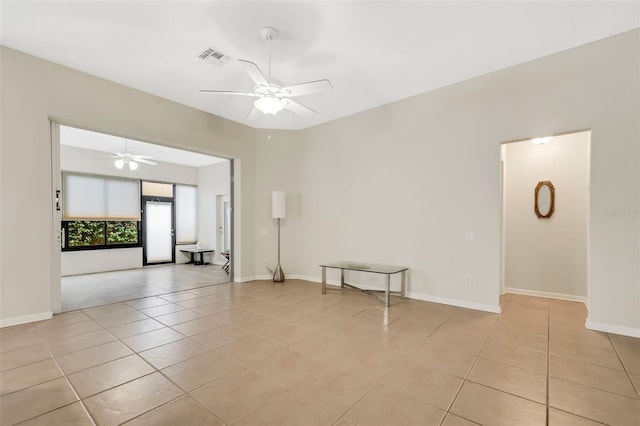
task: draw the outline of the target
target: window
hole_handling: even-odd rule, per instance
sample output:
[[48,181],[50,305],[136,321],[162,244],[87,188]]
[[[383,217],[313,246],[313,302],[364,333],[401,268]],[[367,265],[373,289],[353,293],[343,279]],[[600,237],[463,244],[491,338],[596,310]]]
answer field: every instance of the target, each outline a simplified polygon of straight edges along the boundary
[[130,179],[63,172],[63,220],[89,220],[140,221],[140,184],[138,180]]
[[101,249],[140,246],[140,183],[136,180],[63,172],[63,219],[62,226],[64,234],[63,250]]
[[197,189],[195,186],[177,185],[175,187],[176,228],[176,244],[188,244],[197,242]]
[[139,246],[139,233],[137,221],[63,221],[63,227],[65,234],[65,249],[100,248],[109,248],[133,246]]
[[174,185],[172,184],[155,182],[143,181],[142,184],[142,195],[147,196],[153,197],[174,198],[173,189]]

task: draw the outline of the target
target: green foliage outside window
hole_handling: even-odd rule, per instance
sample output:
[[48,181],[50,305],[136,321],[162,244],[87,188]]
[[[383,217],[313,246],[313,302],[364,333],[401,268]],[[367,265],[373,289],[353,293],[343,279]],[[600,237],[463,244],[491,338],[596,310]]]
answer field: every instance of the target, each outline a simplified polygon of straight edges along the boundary
[[117,222],[107,222],[107,244],[136,244],[138,241],[138,227],[136,221],[119,221]]
[[94,246],[138,244],[138,225],[136,221],[117,221],[113,222],[109,221],[71,221],[67,223],[67,247],[89,247]]
[[68,238],[67,245],[70,247],[78,247],[102,245],[105,244],[105,221],[74,221],[67,224]]

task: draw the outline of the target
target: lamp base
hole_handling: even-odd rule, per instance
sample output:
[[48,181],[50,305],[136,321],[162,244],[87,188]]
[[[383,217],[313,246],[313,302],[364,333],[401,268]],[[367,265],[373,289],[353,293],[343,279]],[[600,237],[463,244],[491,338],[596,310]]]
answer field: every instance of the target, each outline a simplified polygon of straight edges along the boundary
[[273,279],[274,282],[284,282],[285,280],[285,276],[283,271],[281,267],[279,261],[274,272]]

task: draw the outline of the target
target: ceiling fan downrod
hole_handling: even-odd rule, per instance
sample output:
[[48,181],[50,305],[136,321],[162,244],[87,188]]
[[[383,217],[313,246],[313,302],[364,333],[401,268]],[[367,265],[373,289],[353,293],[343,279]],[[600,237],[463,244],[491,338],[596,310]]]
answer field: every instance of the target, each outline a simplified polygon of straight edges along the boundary
[[271,42],[273,38],[277,35],[277,30],[271,27],[266,27],[262,29],[261,33],[263,38],[268,41],[268,78],[271,79]]

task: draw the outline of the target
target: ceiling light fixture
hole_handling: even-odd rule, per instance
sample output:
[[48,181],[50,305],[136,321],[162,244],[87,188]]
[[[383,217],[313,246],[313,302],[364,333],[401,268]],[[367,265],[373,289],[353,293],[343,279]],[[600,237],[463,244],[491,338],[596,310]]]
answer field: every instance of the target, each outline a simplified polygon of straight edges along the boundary
[[254,102],[254,106],[265,114],[269,114],[274,115],[284,109],[288,103],[287,99],[279,98],[273,95],[266,95],[263,97],[259,98]]
[[132,171],[136,170],[138,168],[138,164],[137,162],[130,159],[122,158],[118,158],[120,159],[116,159],[114,163],[116,168],[120,170],[122,170],[123,169],[125,164],[128,164],[129,169]]
[[549,143],[554,138],[551,136],[547,136],[549,137],[540,137],[532,139],[531,142],[535,144],[542,145]]

